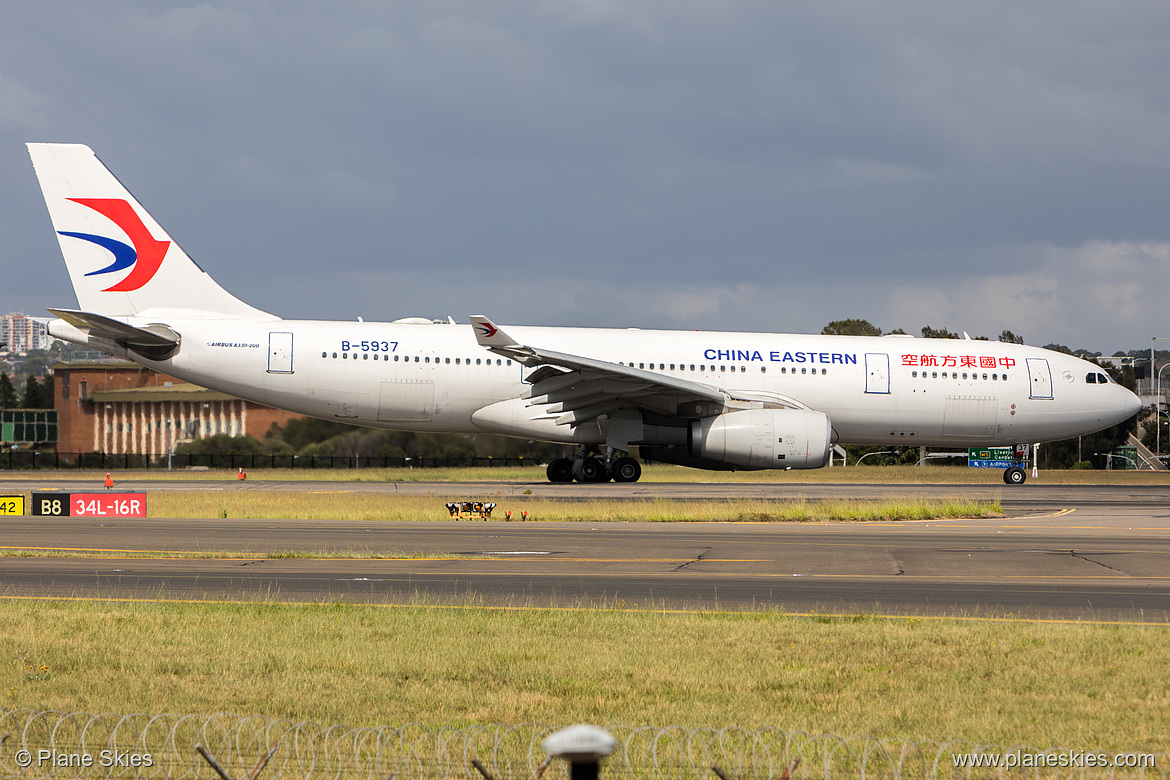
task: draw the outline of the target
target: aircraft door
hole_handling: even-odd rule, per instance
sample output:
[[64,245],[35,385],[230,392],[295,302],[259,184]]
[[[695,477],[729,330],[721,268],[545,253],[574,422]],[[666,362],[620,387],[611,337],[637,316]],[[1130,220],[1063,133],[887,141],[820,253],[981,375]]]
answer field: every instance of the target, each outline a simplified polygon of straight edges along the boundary
[[870,394],[890,394],[889,365],[889,355],[885,353],[865,353],[866,384],[865,393]]
[[1053,399],[1053,394],[1050,366],[1046,358],[1026,358],[1030,382],[1030,399]]
[[276,373],[289,374],[293,373],[293,332],[270,332],[268,350],[268,373]]

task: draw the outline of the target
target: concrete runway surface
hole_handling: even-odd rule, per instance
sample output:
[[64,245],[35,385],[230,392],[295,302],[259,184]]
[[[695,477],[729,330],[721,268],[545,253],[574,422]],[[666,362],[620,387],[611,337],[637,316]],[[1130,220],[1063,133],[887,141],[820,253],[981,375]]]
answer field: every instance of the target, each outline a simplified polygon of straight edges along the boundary
[[[674,609],[772,609],[793,612],[936,615],[1170,622],[1170,484],[1149,486],[749,484],[744,483],[599,485],[405,483],[141,481],[118,483],[120,490],[287,490],[483,496],[493,494],[564,498],[721,498],[964,497],[1001,500],[1008,517],[988,520],[834,524],[624,523],[387,522],[0,517],[0,547],[101,551],[102,557],[0,557],[0,596],[210,599],[268,598],[294,602],[345,601],[387,603],[660,607]],[[94,482],[39,481],[0,477],[0,494],[52,487],[64,491],[94,491]],[[257,555],[245,558],[132,558],[125,551],[245,552]],[[358,555],[354,557],[266,558],[260,554],[289,552]],[[410,556],[399,559],[371,558],[379,554]]]

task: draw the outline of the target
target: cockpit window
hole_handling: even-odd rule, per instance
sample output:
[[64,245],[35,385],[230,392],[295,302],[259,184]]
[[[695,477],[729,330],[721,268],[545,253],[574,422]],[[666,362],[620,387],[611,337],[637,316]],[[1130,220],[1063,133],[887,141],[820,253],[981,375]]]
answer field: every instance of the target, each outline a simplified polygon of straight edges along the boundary
[[1091,384],[1108,384],[1109,380],[1107,376],[1101,373],[1095,372],[1091,372],[1086,375],[1086,383]]

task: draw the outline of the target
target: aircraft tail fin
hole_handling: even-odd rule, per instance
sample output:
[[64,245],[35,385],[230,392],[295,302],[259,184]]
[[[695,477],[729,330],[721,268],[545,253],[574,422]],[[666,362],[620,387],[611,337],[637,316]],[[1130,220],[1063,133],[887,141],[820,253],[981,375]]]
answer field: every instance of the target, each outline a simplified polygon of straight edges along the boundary
[[29,143],[28,148],[81,310],[103,315],[132,316],[146,312],[191,318],[276,318],[237,299],[221,287],[189,257],[86,145]]

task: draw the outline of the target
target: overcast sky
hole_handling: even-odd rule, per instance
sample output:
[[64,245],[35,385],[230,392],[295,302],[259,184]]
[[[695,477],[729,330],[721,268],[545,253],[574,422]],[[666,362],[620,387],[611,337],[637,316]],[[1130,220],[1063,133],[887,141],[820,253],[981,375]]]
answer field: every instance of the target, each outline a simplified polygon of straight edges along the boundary
[[1152,336],[1170,336],[1170,9],[1166,2],[868,2],[570,0],[412,3],[286,0],[208,2],[8,0],[0,33],[0,313],[76,304],[24,145],[26,141],[87,143],[204,269],[239,298],[284,317],[345,319],[486,314],[504,323],[817,332],[830,320],[855,317],[916,334],[925,325],[992,337],[1009,328],[1033,344],[1057,343],[1104,351],[1148,348]]

